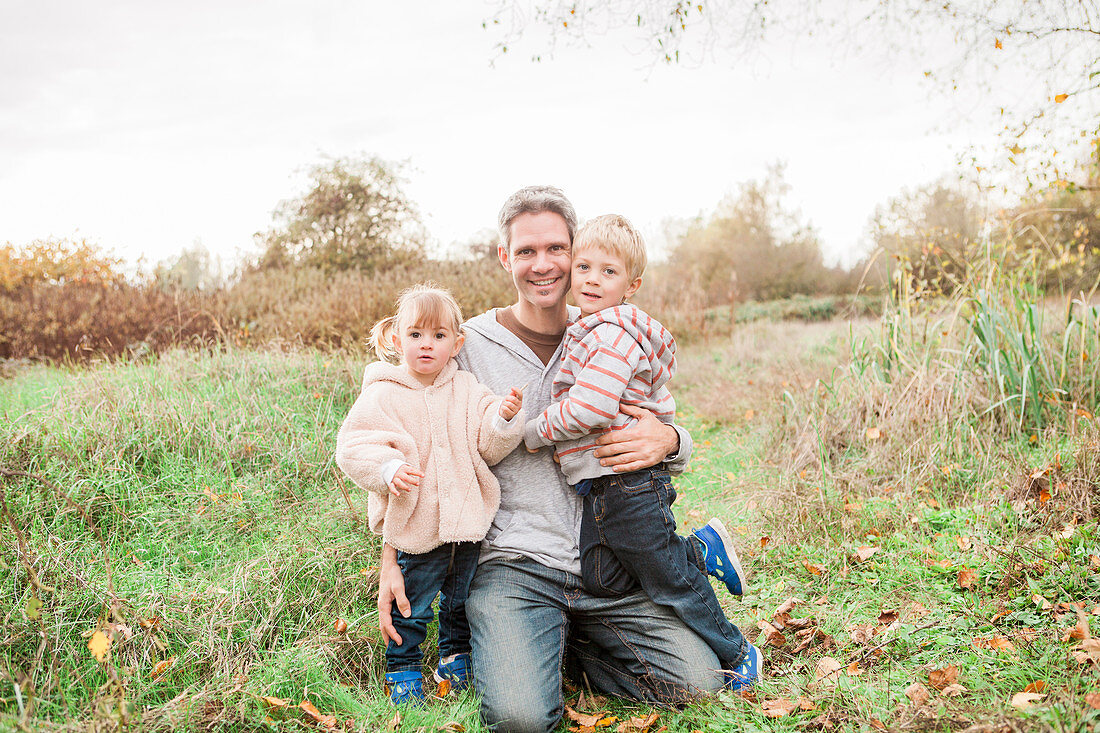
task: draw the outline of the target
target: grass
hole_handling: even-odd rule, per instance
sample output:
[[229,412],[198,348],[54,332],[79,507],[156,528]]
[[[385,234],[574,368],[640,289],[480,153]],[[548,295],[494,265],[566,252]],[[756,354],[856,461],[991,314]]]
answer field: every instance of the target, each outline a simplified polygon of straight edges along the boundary
[[[1100,436],[1090,419],[1050,420],[1037,432],[1004,429],[981,379],[967,377],[949,357],[960,343],[943,338],[888,355],[880,321],[754,322],[737,327],[730,337],[682,349],[674,392],[697,447],[691,470],[677,481],[682,530],[722,515],[735,534],[751,577],[751,591],[739,600],[718,591],[728,614],[754,641],[785,600],[797,597],[781,646],[765,646],[766,676],[751,700],[725,693],[678,711],[656,711],[670,733],[729,730],[955,730],[975,724],[1074,731],[1100,722],[1084,695],[1100,691],[1098,669],[1070,658],[1081,641],[1062,638],[1080,621],[1074,603],[1096,624],[1100,590],[1097,506]],[[369,532],[354,490],[332,463],[335,432],[357,393],[360,359],[335,352],[176,351],[141,362],[100,363],[82,370],[24,364],[9,371],[0,390],[0,467],[46,478],[0,477],[5,504],[0,524],[0,729],[297,730],[313,725],[297,704],[305,698],[352,730],[383,730],[395,716],[381,692],[382,654],[374,606],[379,543]],[[474,694],[402,713],[399,730],[482,730]],[[651,710],[614,701],[587,700],[580,707],[626,719]],[[953,667],[966,692],[949,697],[930,685],[930,672]],[[1045,683],[1044,699],[1027,711],[1011,706],[1012,696],[1038,680]],[[98,662],[88,645],[97,632],[113,636],[109,654]],[[825,657],[837,660],[844,671],[817,680]],[[931,694],[921,705],[905,694],[916,681]],[[778,699],[793,701],[790,715],[767,717]],[[977,574],[968,589],[959,586],[964,568]]]

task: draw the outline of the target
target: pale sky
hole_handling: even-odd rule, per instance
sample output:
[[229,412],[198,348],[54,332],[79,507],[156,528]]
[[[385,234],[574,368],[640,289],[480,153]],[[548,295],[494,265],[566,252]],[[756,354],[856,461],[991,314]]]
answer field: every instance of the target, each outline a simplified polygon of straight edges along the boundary
[[44,237],[84,237],[130,260],[160,261],[197,241],[228,260],[252,245],[252,233],[268,228],[276,204],[303,191],[302,169],[328,157],[363,152],[409,163],[406,193],[419,206],[431,237],[444,246],[492,225],[504,197],[523,184],[552,183],[566,189],[582,218],[609,212],[625,213],[655,240],[663,219],[707,213],[742,181],[762,177],[769,162],[784,161],[793,204],[820,233],[828,258],[855,259],[873,208],[901,191],[956,172],[956,155],[970,143],[993,137],[952,100],[931,94],[918,69],[885,63],[882,55],[839,54],[819,45],[778,42],[737,60],[719,55],[707,63],[668,67],[626,50],[627,38],[608,34],[594,48],[558,47],[552,59],[531,63],[537,39],[499,58],[493,47],[499,36],[480,27],[494,5],[436,0],[415,3],[198,0],[192,2],[3,0],[0,17],[0,242],[24,243]]

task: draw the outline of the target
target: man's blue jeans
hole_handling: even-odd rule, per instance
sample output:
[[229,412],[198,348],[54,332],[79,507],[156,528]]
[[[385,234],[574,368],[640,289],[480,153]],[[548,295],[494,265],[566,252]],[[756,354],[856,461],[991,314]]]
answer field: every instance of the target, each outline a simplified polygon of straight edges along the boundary
[[481,695],[483,721],[499,733],[543,733],[554,729],[563,713],[562,668],[567,663],[578,681],[584,679],[602,693],[668,705],[681,703],[699,695],[720,690],[724,681],[715,653],[668,608],[657,605],[640,591],[611,598],[599,598],[586,591],[577,575],[545,566],[532,559],[518,556],[511,560],[493,560],[481,563],[472,583],[467,609],[472,632],[474,685]]
[[397,560],[405,582],[405,591],[411,607],[411,617],[404,618],[394,603],[392,610],[393,625],[402,638],[401,646],[388,642],[386,652],[387,672],[420,670],[422,662],[420,646],[425,639],[427,627],[433,616],[432,603],[439,594],[438,648],[440,657],[470,652],[470,631],[466,608],[471,581],[477,568],[480,546],[478,542],[447,543],[424,554],[397,552]]
[[590,492],[584,496],[580,535],[580,547],[583,581],[590,593],[600,596],[614,596],[641,588],[657,604],[671,608],[685,625],[710,645],[725,669],[733,669],[743,661],[748,647],[739,629],[727,620],[708,578],[699,541],[676,535],[676,522],[671,508],[676,496],[669,472],[662,466],[649,469],[594,478]]

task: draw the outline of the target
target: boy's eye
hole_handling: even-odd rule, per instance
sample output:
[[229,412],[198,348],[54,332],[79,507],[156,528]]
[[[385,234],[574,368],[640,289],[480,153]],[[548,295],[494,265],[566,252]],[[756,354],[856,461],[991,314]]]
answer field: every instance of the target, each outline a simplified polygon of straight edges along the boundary
[[609,276],[613,276],[615,274],[615,270],[612,268],[605,268],[604,273]]
[[588,269],[588,265],[583,263],[581,263],[576,266],[578,270],[585,271]]

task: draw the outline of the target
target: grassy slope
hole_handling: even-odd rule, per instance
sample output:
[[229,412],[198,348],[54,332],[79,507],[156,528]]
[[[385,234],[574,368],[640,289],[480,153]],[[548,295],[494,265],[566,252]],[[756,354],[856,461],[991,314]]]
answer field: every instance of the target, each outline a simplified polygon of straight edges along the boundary
[[[331,454],[336,429],[356,394],[360,364],[345,356],[244,352],[213,356],[179,352],[145,364],[101,366],[77,372],[34,366],[6,380],[0,393],[0,465],[45,476],[73,500],[67,503],[36,480],[3,480],[10,519],[0,522],[0,629],[0,726],[109,725],[123,717],[151,728],[296,728],[304,714],[270,708],[260,696],[309,701],[366,731],[379,728],[394,715],[378,692],[382,661],[373,606],[378,544],[345,500]],[[718,513],[733,527],[753,577],[752,592],[739,600],[719,592],[731,618],[750,634],[789,596],[802,600],[790,615],[814,619],[826,639],[795,655],[796,633],[765,653],[768,675],[754,702],[725,695],[660,717],[670,731],[746,729],[793,730],[809,724],[869,729],[876,720],[893,727],[951,728],[1003,719],[1068,729],[1097,719],[1082,697],[1098,689],[1096,670],[1072,661],[1062,636],[1078,619],[1053,603],[1085,600],[1087,612],[1100,601],[1093,494],[1072,491],[1093,467],[1079,450],[1090,436],[1049,434],[1037,442],[973,442],[890,419],[875,399],[845,385],[849,330],[844,324],[753,324],[719,346],[693,347],[683,358],[675,392],[699,448],[691,471],[680,480],[679,518],[689,528]],[[452,720],[479,731],[474,696],[407,713],[401,729],[437,729]],[[954,665],[966,693],[913,706],[903,691],[945,665]],[[116,641],[106,664],[95,661],[82,634],[112,625]],[[1047,697],[1031,711],[1017,711],[1007,701],[1036,679],[1047,683]],[[1053,463],[1046,476],[1054,498],[1041,502],[1020,476]],[[784,696],[814,709],[768,719],[761,703]],[[858,669],[818,682],[814,673],[823,654]],[[814,422],[808,440],[804,416],[825,404],[834,422]],[[956,581],[963,566],[978,571],[975,589],[963,591]],[[90,521],[106,539],[111,582]],[[41,620],[26,615],[32,594],[44,601]],[[864,643],[848,633],[854,624],[870,624]],[[866,563],[853,559],[858,547],[878,548]],[[608,704],[621,718],[648,711]],[[899,623],[877,622],[880,612],[897,609]],[[993,638],[1010,641],[1011,650],[974,642]],[[41,589],[28,580],[27,564],[36,569]],[[346,636],[332,627],[340,617],[350,625]],[[866,437],[871,424],[883,427],[879,438]],[[1075,515],[1083,522],[1061,538]]]

